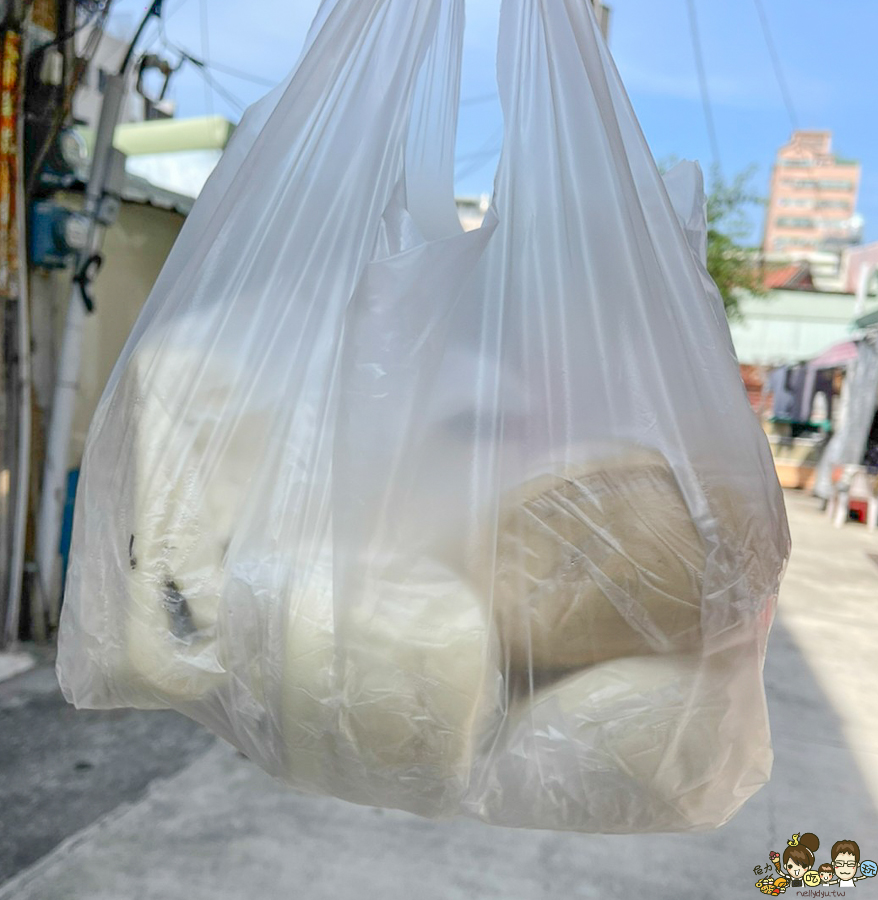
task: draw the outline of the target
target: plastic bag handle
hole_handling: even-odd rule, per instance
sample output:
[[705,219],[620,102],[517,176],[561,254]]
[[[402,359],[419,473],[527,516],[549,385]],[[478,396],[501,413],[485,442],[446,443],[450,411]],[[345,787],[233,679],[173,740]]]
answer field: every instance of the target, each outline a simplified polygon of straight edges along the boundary
[[444,0],[440,10],[434,38],[424,60],[414,92],[405,158],[407,208],[425,238],[429,240],[447,237],[461,230],[454,197],[454,160],[458,117],[465,17],[465,0]]

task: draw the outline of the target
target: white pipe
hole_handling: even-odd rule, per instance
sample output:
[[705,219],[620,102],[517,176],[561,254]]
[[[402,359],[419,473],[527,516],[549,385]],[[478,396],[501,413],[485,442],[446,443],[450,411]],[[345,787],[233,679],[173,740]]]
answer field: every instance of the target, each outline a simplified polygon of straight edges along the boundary
[[864,262],[859,272],[854,315],[855,319],[859,318],[864,314],[866,302],[868,295],[868,289],[871,278],[878,268],[874,265]]
[[[52,624],[57,622],[61,596],[60,540],[66,492],[70,440],[77,399],[82,351],[82,336],[86,312],[79,287],[74,285],[69,297],[60,357],[52,403],[37,525],[36,544],[37,579],[40,596]],[[104,195],[113,145],[113,138],[125,92],[126,76],[110,75],[107,80],[86,197],[84,212],[89,218],[89,234],[84,251],[77,258],[77,269],[101,247],[102,229],[98,227],[97,217]]]
[[38,589],[45,612],[54,621],[53,612],[57,609],[61,591],[60,538],[66,494],[68,454],[78,388],[83,327],[86,313],[78,289],[74,289],[69,298],[60,358],[57,372],[48,434],[36,537],[36,553]]

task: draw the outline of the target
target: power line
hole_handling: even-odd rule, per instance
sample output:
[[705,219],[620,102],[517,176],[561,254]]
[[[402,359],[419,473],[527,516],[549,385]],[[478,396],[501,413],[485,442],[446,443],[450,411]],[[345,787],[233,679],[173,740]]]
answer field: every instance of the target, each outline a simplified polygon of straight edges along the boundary
[[461,106],[477,105],[489,102],[498,98],[497,92],[493,92],[465,98],[460,101]]
[[165,20],[168,20],[178,13],[190,0],[181,0],[181,2],[171,11],[164,16]]
[[168,37],[163,23],[161,23],[161,38],[163,46],[168,50],[175,52],[194,65],[197,71],[208,86],[221,96],[240,113],[243,113],[247,105],[215,80],[208,71],[207,63],[173,42]]
[[795,110],[772,35],[769,23],[761,0],[754,0],[761,24],[763,33],[772,63],[774,71],[793,130],[798,130],[798,119]]
[[164,43],[179,54],[184,56],[191,62],[208,69],[230,75],[239,79],[272,88],[278,85],[278,80],[263,76],[211,60],[201,59],[181,45],[171,41],[165,30],[164,35]]
[[459,161],[482,155],[486,151],[490,153],[495,152],[499,148],[495,146],[501,138],[503,134],[503,125],[501,124],[485,139],[481,145],[474,150],[457,157],[457,161]]
[[503,132],[502,124],[486,139],[480,147],[473,151],[457,158],[456,163],[466,162],[462,170],[456,172],[456,178],[461,179],[473,174],[488,164],[502,149],[501,139]]
[[461,171],[456,173],[456,179],[461,180],[473,174],[488,165],[496,155],[503,149],[499,146],[489,151],[487,151],[481,161],[475,160]]
[[[202,47],[202,54],[206,65],[210,66],[209,36],[208,13],[207,0],[200,0],[201,43]],[[214,106],[213,96],[208,86],[210,83],[208,79],[205,79],[206,97],[206,103],[208,112],[211,116],[215,113]]]
[[247,104],[242,101],[221,85],[212,77],[205,67],[196,67],[197,70],[214,91],[221,96],[241,114],[246,110]]
[[715,126],[702,53],[702,49],[694,0],[687,0],[687,4],[691,36],[695,58],[704,115],[714,163],[718,171],[722,170],[717,134]]
[[265,86],[272,87],[277,86],[278,81],[260,76],[232,67],[212,61],[204,63],[206,67],[212,70],[225,73],[237,78]]
[[91,14],[87,13],[80,23],[75,25],[65,32],[58,35],[51,40],[37,47],[32,51],[31,56],[39,54],[54,46],[59,46],[74,36],[87,27],[95,23],[104,10],[99,9]]
[[98,49],[104,36],[106,26],[111,10],[113,0],[108,0],[92,21],[93,27],[89,33],[82,53],[78,54],[71,78],[63,97],[62,102],[58,105],[50,131],[32,163],[30,175],[25,187],[26,196],[31,196],[35,188],[37,179],[50,149],[72,109],[74,94],[83,76],[95,58]]

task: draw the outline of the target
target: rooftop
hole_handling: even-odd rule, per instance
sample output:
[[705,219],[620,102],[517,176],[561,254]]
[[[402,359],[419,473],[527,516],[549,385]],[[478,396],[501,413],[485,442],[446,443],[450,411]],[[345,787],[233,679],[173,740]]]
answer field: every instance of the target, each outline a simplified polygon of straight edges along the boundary
[[766,289],[782,289],[804,291],[816,291],[809,264],[806,260],[775,268],[769,268],[763,276],[763,284]]

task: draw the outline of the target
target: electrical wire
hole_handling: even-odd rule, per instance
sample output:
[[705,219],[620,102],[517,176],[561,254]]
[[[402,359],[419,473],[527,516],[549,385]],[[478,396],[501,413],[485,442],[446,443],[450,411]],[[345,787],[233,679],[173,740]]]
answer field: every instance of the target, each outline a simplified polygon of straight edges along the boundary
[[798,118],[792,100],[773,38],[762,0],[753,0],[759,16],[764,37],[772,63],[774,71],[793,130],[798,130]]
[[460,105],[461,107],[473,105],[477,105],[489,102],[498,99],[498,95],[496,91],[489,93],[468,97],[461,100]]
[[461,180],[477,172],[493,161],[491,160],[500,153],[502,147],[498,146],[485,153],[482,161],[476,160],[462,170],[457,172],[455,176],[457,180]]
[[[201,45],[202,55],[205,62],[205,66],[210,67],[209,32],[208,11],[207,0],[200,0]],[[213,116],[215,111],[213,94],[210,89],[211,87],[209,79],[205,79],[206,105],[209,115]]]
[[[180,0],[182,1],[169,12],[163,12],[160,21],[164,22],[169,20],[181,10],[190,0]],[[145,53],[151,49],[159,38],[159,33],[157,30],[150,39],[144,46],[143,51]]]
[[107,0],[97,15],[97,20],[86,42],[83,52],[78,58],[61,104],[58,105],[53,125],[43,144],[34,159],[25,189],[26,196],[30,197],[33,193],[45,159],[60,130],[70,114],[74,95],[83,75],[93,61],[104,35],[104,31],[114,0]]
[[74,36],[89,25],[94,23],[100,14],[102,10],[97,10],[79,24],[57,36],[53,39],[35,48],[32,52],[33,57],[40,55],[52,47],[61,45]]
[[240,79],[264,86],[273,87],[277,86],[278,81],[267,78],[243,71],[226,65],[212,61],[203,63],[209,69],[227,74]]
[[242,101],[221,85],[211,76],[206,67],[196,67],[201,76],[212,89],[221,96],[241,114],[246,110],[247,104]]
[[502,142],[503,126],[501,125],[486,139],[480,147],[470,153],[464,154],[457,158],[456,164],[466,163],[461,170],[456,171],[455,176],[457,181],[473,174],[489,164],[494,157],[502,151]]
[[703,110],[715,168],[721,173],[722,169],[719,146],[707,81],[698,26],[697,15],[694,0],[687,0],[687,4],[691,36],[697,71]]
[[164,19],[167,21],[178,13],[190,0],[182,0],[173,10],[168,13],[164,15]]
[[[163,42],[166,48],[182,56],[192,63],[201,67],[232,76],[238,79],[273,88],[278,85],[278,81],[257,75],[213,61],[209,63],[193,54],[181,46],[167,39]],[[161,36],[157,34],[150,43],[150,47]]]
[[168,50],[176,53],[194,65],[196,70],[209,86],[240,113],[244,112],[247,105],[215,80],[209,73],[207,63],[176,44],[168,38],[163,22],[160,22],[162,44]]
[[456,157],[458,162],[475,157],[479,157],[487,153],[494,153],[499,149],[497,145],[503,134],[503,126],[501,123],[493,132],[481,145],[474,150]]
[[[457,157],[456,166],[463,164],[463,168],[456,171],[455,176],[457,180],[468,177],[486,166],[501,152],[503,127],[499,126],[480,147],[475,150]],[[460,102],[461,107],[479,105],[497,100],[498,96],[496,91],[464,98]]]
[[[157,34],[150,43],[150,47],[161,35],[166,47],[183,56],[194,64],[221,73],[233,76],[238,79],[273,88],[278,84],[278,79],[272,79],[214,61],[200,58],[184,47],[170,39],[163,27],[163,35]],[[170,16],[164,16],[165,21]]]

